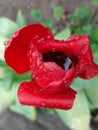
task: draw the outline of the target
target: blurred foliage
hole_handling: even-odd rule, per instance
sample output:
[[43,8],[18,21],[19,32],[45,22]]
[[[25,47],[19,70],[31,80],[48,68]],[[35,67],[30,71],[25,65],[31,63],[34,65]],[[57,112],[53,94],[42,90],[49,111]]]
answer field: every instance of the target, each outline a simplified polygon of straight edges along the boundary
[[53,10],[54,17],[59,20],[59,19],[63,17],[64,11],[64,9],[60,6],[56,6],[58,7],[54,7]]
[[[36,108],[34,107],[24,107],[19,104],[17,100],[17,94],[16,94],[19,84],[23,81],[27,80],[31,80],[29,76],[30,72],[27,73],[23,75],[18,75],[11,69],[5,64],[3,54],[4,56],[4,50],[6,42],[16,30],[27,25],[29,25],[28,24],[24,15],[21,11],[19,11],[16,17],[16,21],[13,21],[7,18],[1,17],[0,20],[0,100],[0,113],[5,109],[8,107],[13,111],[14,111],[32,120],[32,119],[35,120],[37,115]],[[97,108],[98,108],[98,75],[97,77],[90,80],[83,80],[79,78],[75,79],[75,80],[72,85],[72,88],[78,91],[77,97],[75,101],[74,105],[72,109],[68,111],[58,110],[54,110],[42,109],[43,112],[48,113],[52,113],[56,112],[67,126],[72,129],[75,130],[90,130],[89,125],[91,117],[91,112]],[[37,22],[41,23],[46,26],[51,28],[55,35],[55,39],[64,40],[68,38],[71,34],[89,34],[90,36],[91,46],[94,53],[94,59],[98,65],[98,16],[96,13],[96,9],[92,10],[86,7],[79,7],[75,12],[66,16],[67,18],[65,22],[68,21],[68,25],[61,31],[57,32],[58,28],[53,26],[53,19],[50,17],[43,18],[39,9],[31,9],[30,12],[33,22]],[[57,21],[58,20],[62,20],[62,19],[64,15],[64,10],[61,6],[53,8],[53,14]],[[96,0],[92,0],[92,4],[93,3],[98,6],[98,1]]]
[[92,47],[92,48],[94,51],[98,51],[97,47],[98,49],[98,20],[97,22],[98,15],[96,14],[97,8],[94,10],[92,10],[86,7],[81,7],[77,9],[76,10],[74,13],[68,15],[67,17],[69,24],[69,25],[71,29],[71,33],[74,34],[82,34],[80,35],[88,34],[90,35],[90,39]]
[[19,28],[20,26],[20,28],[26,26],[27,24],[27,22],[22,12],[20,11],[18,11],[16,18],[16,22]]
[[31,9],[30,13],[33,19],[33,20],[40,21],[42,17],[41,18],[41,13],[39,9]]
[[97,6],[98,6],[98,0],[92,0],[92,3]]
[[75,101],[74,105],[71,110],[66,111],[60,110],[56,110],[57,113],[61,118],[67,126],[73,130],[90,130],[89,126],[90,120],[90,113],[89,106],[86,96],[83,91],[80,91],[77,95],[77,97]]
[[4,37],[5,38],[10,38],[13,32],[14,32],[18,29],[18,25],[14,22],[11,20],[7,18],[1,17],[0,20],[0,36]]

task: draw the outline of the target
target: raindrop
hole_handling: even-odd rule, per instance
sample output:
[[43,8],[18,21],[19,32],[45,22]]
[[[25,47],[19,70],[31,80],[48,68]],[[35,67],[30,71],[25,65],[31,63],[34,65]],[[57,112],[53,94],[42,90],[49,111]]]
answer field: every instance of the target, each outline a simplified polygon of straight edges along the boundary
[[68,81],[64,81],[65,85],[67,82]]
[[40,106],[41,105],[43,107],[47,106],[46,105],[46,103],[45,102],[41,102]]
[[75,44],[73,43],[72,41],[70,44],[71,46]]
[[48,34],[47,38],[51,38],[50,34],[49,36]]
[[68,104],[66,107],[69,109],[70,107],[71,109],[71,104]]
[[38,40],[38,43],[42,43],[40,42],[44,41],[44,38],[42,38]]

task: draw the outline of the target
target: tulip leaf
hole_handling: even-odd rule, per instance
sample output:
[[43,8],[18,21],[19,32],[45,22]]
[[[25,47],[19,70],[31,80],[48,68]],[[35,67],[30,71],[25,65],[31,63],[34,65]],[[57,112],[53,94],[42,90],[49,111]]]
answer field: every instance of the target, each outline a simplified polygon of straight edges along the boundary
[[86,83],[85,92],[87,97],[91,108],[92,109],[98,108],[98,76],[88,81],[87,85]]
[[37,108],[33,107],[28,106],[30,107],[26,106],[22,106],[21,103],[20,105],[18,101],[14,101],[16,102],[10,106],[10,109],[15,112],[31,120],[36,120],[37,114],[36,109]]
[[9,104],[7,96],[8,94],[6,90],[5,92],[1,86],[1,82],[0,85],[0,115],[9,105]]
[[16,22],[19,27],[23,27],[27,25],[27,22],[22,12],[20,11],[18,11],[16,19]]
[[72,109],[67,111],[60,110],[56,110],[56,111],[59,116],[67,126],[73,130],[89,130],[90,116],[89,106],[85,95],[83,91],[82,91],[78,93],[76,99],[74,103],[74,105]]
[[80,78],[76,78],[72,84],[72,88],[77,91],[78,91],[85,88],[89,81],[87,80],[82,79]]
[[10,90],[12,86],[13,82],[13,75],[12,71],[8,71],[10,72],[6,73],[2,81],[2,85],[5,90]]
[[94,60],[98,65],[98,48],[97,50],[94,54]]
[[66,40],[71,34],[71,32],[70,28],[65,28],[64,30],[55,35],[55,39],[62,40]]
[[16,23],[9,19],[4,17],[1,17],[0,20],[0,36],[7,38],[10,38],[13,32],[14,32],[18,29],[18,25]]
[[[17,90],[20,83],[14,83],[12,88],[10,92],[10,96],[9,100],[11,100],[8,102],[11,102],[10,109],[15,112],[31,120],[35,120],[37,115],[36,110],[34,107],[23,106],[20,104],[19,103],[17,97]],[[12,100],[15,102],[10,101]]]

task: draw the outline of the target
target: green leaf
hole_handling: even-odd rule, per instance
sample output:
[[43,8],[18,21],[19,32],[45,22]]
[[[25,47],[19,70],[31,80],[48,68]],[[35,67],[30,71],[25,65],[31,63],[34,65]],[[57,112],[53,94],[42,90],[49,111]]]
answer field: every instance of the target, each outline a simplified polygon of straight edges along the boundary
[[41,108],[41,111],[46,114],[54,114],[55,113],[54,109]]
[[54,7],[53,10],[54,16],[59,19],[60,18],[62,18],[64,13],[64,9],[62,7],[58,6],[59,7]]
[[73,30],[75,34],[79,34],[82,35],[83,33],[83,31],[81,27],[77,27],[77,28],[74,29],[76,30]]
[[[94,52],[97,57],[96,60],[98,58],[97,54],[98,56],[98,44],[91,44],[92,51]],[[98,65],[98,60],[97,63]]]
[[70,28],[65,28],[64,30],[55,35],[55,39],[62,40],[66,40],[71,34],[71,32]]
[[82,31],[83,29],[83,34],[91,34],[92,32],[92,26],[88,24],[88,25],[83,26]]
[[92,31],[91,39],[97,43],[98,43],[98,26],[93,30]]
[[57,113],[62,120],[67,126],[73,130],[89,130],[90,116],[89,106],[85,95],[83,91],[82,91],[78,93],[73,107],[71,110],[66,111],[60,110],[56,110]]
[[49,17],[45,19],[43,23],[43,25],[48,27],[51,28],[53,27],[53,23],[51,18]]
[[82,7],[82,6],[76,10],[75,14],[74,14],[77,20],[80,21],[81,24],[84,25],[82,24],[87,24],[89,21],[91,17],[91,13],[92,14],[90,9],[86,7]]
[[97,6],[98,6],[98,0],[92,0],[92,3]]
[[4,41],[5,43],[8,39],[1,36],[0,37],[0,60],[4,60],[4,49],[5,51]]
[[9,106],[9,102],[6,95],[8,95],[8,93],[7,92],[2,89],[4,88],[1,88],[1,83],[0,85],[0,114]]
[[27,25],[27,22],[22,12],[20,11],[18,11],[16,19],[16,22],[19,27],[23,27]]
[[77,91],[84,89],[87,85],[88,84],[88,80],[85,80],[80,78],[76,78],[72,84],[72,88]]
[[14,88],[10,90],[12,91],[6,91],[3,89],[3,85],[2,87],[0,83],[0,113],[10,106],[12,103],[13,105],[13,103],[15,99],[15,95],[16,91],[15,93],[17,87],[12,87]]
[[[10,107],[11,110],[21,115],[22,115],[27,118],[31,120],[35,120],[37,115],[36,110],[34,107],[22,106],[19,102],[17,96],[17,90],[20,83],[16,83],[16,81],[13,85],[13,86],[9,94],[10,94],[9,98],[9,102],[11,102]],[[15,102],[12,102],[13,101]]]
[[[94,53],[94,61],[98,64],[98,47],[97,49],[96,53]],[[98,46],[97,44],[97,48]]]
[[27,72],[27,73],[21,75],[17,74],[14,72],[14,81],[16,82],[20,82],[27,81],[28,79],[28,81],[32,80],[30,76],[31,74],[31,72]]
[[0,67],[6,67],[6,65],[4,61],[0,59]]
[[29,106],[24,106],[20,105],[18,101],[15,102],[15,103],[10,106],[10,109],[15,112],[31,120],[36,120],[37,115],[36,108],[34,107],[29,107],[31,106],[27,107]]
[[91,108],[93,109],[98,108],[98,76],[94,78],[90,80],[89,79],[87,85],[86,83],[85,91],[88,98],[89,103]]
[[41,19],[41,14],[39,9],[32,9],[30,12],[30,13],[32,17],[35,21],[40,21]]
[[[1,85],[0,88],[0,113],[6,109],[8,107],[13,111],[18,113],[31,120],[35,120],[37,115],[36,110],[34,107],[29,107],[20,105],[17,99],[17,91],[19,84],[20,83],[16,84],[18,83],[14,83],[12,89],[9,91],[5,91]],[[6,82],[5,84],[7,85]]]
[[11,89],[13,82],[13,75],[12,71],[10,71],[7,73],[6,74],[2,81],[2,85],[4,89],[8,91],[9,90]]
[[7,38],[10,38],[13,32],[14,32],[18,29],[18,25],[16,23],[9,19],[4,17],[1,17],[0,20],[0,36]]

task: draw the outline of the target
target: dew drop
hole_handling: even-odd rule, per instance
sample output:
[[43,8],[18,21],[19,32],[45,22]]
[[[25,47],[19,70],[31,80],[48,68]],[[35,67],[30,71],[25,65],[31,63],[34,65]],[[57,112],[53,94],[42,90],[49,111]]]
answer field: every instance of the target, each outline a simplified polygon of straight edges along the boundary
[[72,41],[70,44],[71,46],[75,44],[73,43]]
[[67,106],[68,109],[72,107],[71,106],[69,103]]
[[41,105],[43,107],[47,106],[46,105],[46,103],[45,102],[41,102],[40,106]]
[[68,81],[64,81],[65,85],[67,82]]

